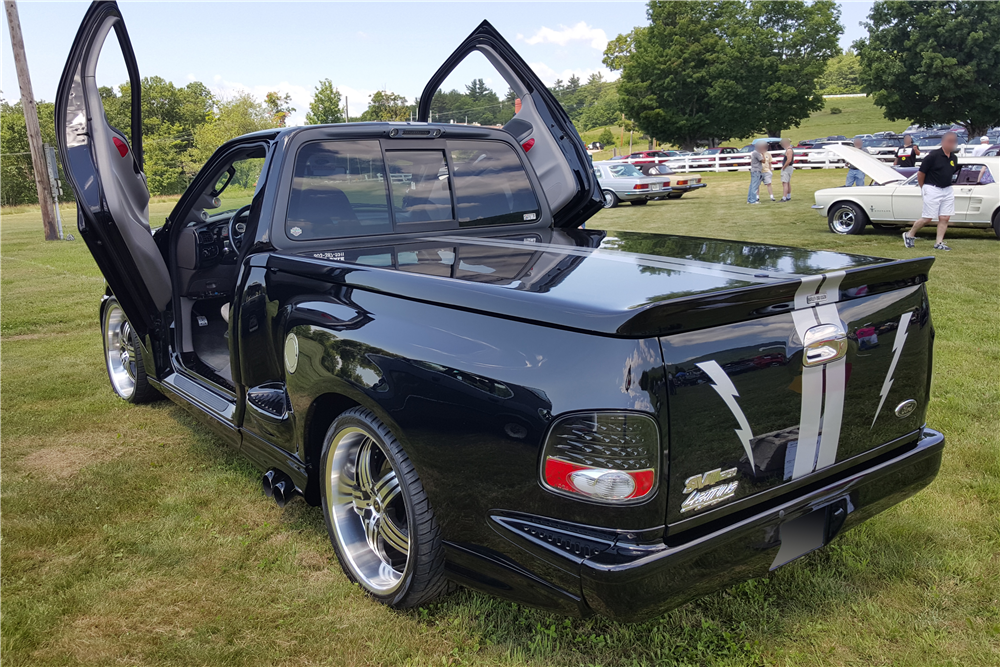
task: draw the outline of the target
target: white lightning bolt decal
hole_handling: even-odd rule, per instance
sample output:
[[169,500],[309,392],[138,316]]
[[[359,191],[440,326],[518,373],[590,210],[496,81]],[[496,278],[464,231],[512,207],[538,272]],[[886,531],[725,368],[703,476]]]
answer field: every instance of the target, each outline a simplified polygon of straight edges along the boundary
[[751,470],[755,470],[754,459],[750,443],[753,438],[752,430],[744,414],[736,400],[739,394],[730,378],[715,360],[695,364],[700,368],[714,381],[713,388],[727,405],[736,419],[740,427],[734,430],[742,443],[751,465]]
[[893,377],[895,369],[900,358],[902,349],[905,343],[907,336],[907,328],[913,312],[906,312],[901,316],[893,347],[894,355],[880,393],[881,398],[870,428],[873,428],[885,401],[888,393],[893,383]]

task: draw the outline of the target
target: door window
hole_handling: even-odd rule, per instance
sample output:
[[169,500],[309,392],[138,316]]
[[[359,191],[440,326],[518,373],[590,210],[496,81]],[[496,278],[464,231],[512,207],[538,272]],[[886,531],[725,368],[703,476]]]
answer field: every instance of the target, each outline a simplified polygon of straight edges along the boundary
[[286,219],[286,235],[295,240],[322,239],[392,233],[393,228],[390,216],[386,181],[379,141],[324,141],[305,144],[296,155],[293,180]]
[[457,209],[457,218],[461,227],[522,223],[538,220],[539,206],[526,173],[516,153],[509,145],[494,141],[450,141],[449,146],[454,171]]

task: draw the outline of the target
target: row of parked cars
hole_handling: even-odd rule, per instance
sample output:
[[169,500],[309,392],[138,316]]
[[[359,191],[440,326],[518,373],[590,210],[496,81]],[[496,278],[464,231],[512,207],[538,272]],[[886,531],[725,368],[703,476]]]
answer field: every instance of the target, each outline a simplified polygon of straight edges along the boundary
[[593,171],[601,188],[605,208],[613,208],[622,202],[628,202],[633,205],[646,205],[650,200],[671,199],[678,199],[688,192],[706,187],[700,174],[686,173],[678,173],[660,161],[671,156],[667,154],[675,151],[640,151],[617,159],[593,163]]

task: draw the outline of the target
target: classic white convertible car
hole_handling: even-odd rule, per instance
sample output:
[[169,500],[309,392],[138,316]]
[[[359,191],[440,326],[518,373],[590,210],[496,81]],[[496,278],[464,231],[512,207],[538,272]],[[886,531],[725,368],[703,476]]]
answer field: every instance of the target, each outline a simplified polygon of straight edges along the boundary
[[[871,185],[860,187],[842,187],[822,189],[815,193],[815,209],[827,216],[830,230],[838,234],[862,234],[869,223],[876,228],[908,225],[921,216],[922,201],[916,173],[902,173],[865,152],[852,147],[836,145],[826,147],[864,172],[871,180]],[[960,157],[961,170],[953,182],[955,197],[955,214],[951,217],[950,226],[992,229],[1000,239],[1000,157]]]

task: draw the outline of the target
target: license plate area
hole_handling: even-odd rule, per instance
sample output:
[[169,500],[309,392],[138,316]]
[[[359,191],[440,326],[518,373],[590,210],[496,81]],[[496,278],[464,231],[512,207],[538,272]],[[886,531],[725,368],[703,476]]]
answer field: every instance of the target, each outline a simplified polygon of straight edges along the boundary
[[770,568],[772,571],[828,544],[843,526],[850,509],[846,496],[823,507],[815,509],[808,513],[782,523],[779,527],[780,548]]

